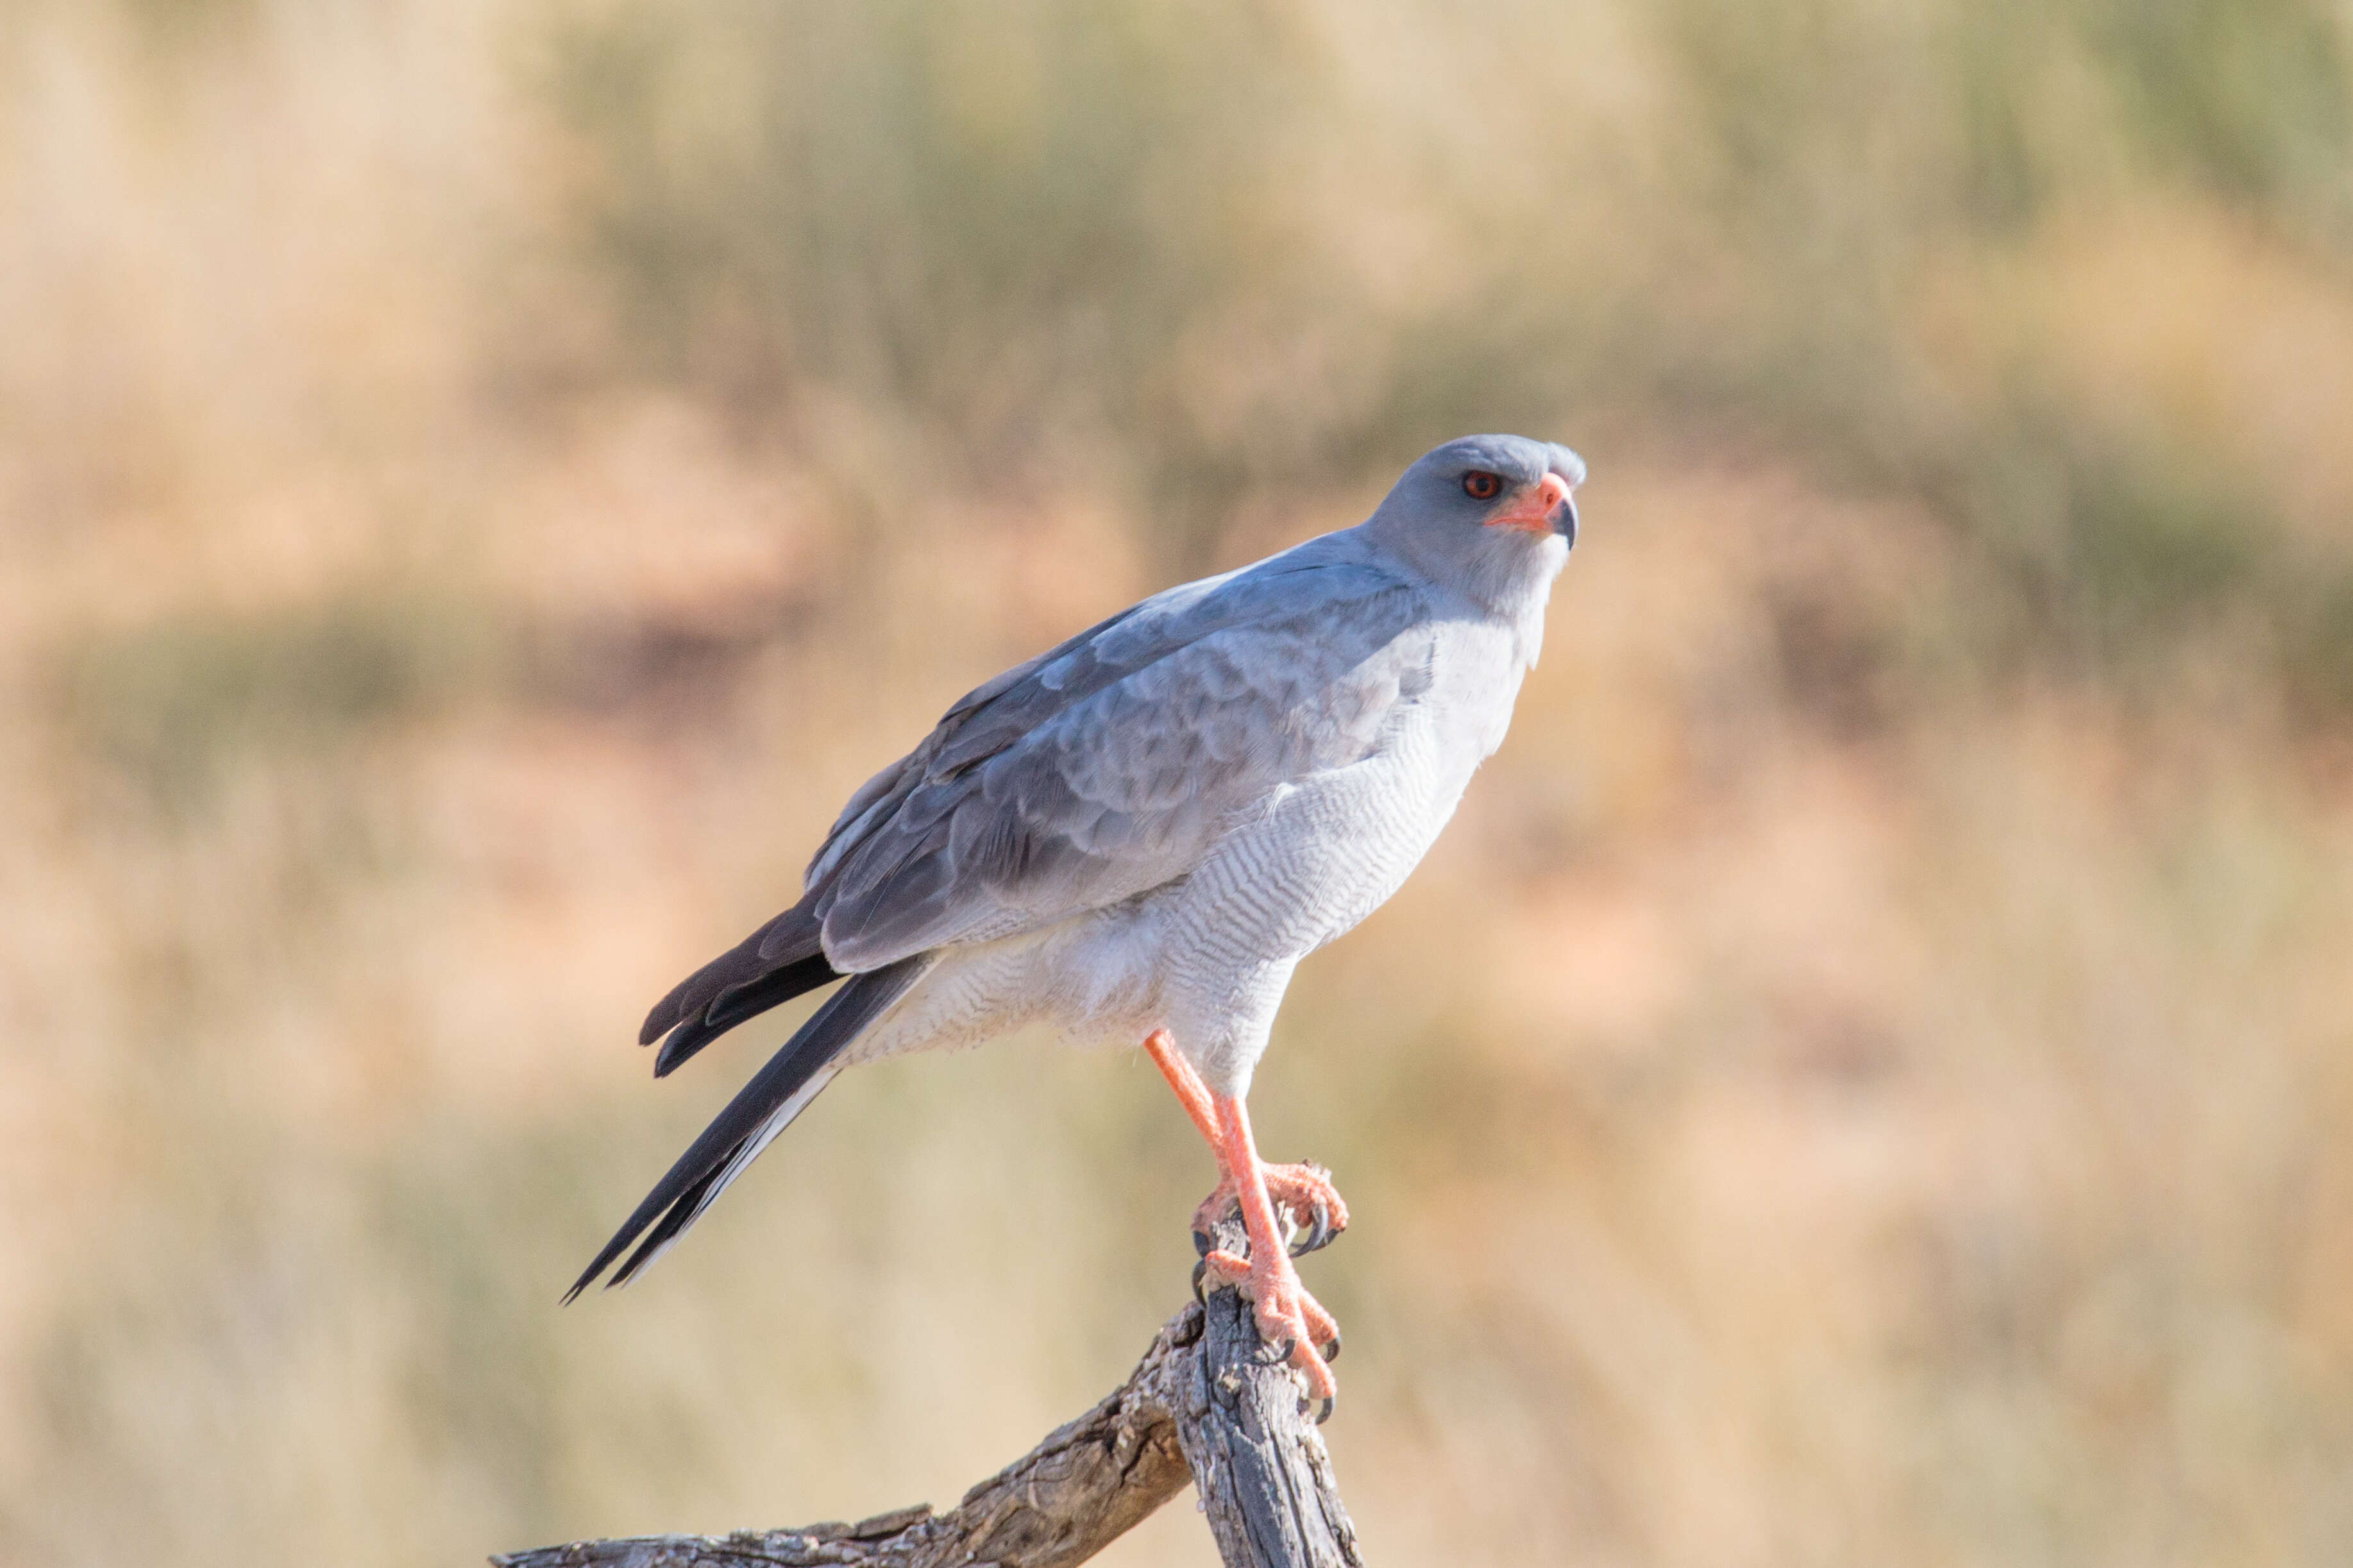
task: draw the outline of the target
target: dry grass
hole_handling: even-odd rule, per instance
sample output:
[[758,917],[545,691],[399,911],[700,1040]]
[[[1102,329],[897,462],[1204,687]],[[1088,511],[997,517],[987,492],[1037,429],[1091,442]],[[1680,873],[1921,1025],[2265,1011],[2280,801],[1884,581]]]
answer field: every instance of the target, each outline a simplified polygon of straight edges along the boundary
[[[19,6],[0,30],[0,1020],[14,1046],[0,1082],[0,1555],[59,1563],[442,1562],[573,1534],[837,1517],[953,1493],[1111,1384],[1180,1288],[1205,1158],[1148,1069],[1028,1041],[852,1074],[642,1286],[558,1312],[554,1296],[620,1214],[791,1020],[765,1020],[657,1090],[628,1037],[648,999],[776,905],[839,797],[974,680],[1161,583],[1354,520],[1428,438],[1499,426],[1569,438],[1593,460],[1587,527],[1512,739],[1407,892],[1301,974],[1254,1100],[1271,1148],[1335,1165],[1361,1224],[1310,1273],[1350,1330],[1337,1458],[1376,1553],[1392,1561],[1696,1564],[2322,1563],[2353,1535],[2353,211],[2345,20],[2322,5],[833,5],[130,0]],[[1204,1563],[1207,1537],[1172,1509],[1112,1560]]]

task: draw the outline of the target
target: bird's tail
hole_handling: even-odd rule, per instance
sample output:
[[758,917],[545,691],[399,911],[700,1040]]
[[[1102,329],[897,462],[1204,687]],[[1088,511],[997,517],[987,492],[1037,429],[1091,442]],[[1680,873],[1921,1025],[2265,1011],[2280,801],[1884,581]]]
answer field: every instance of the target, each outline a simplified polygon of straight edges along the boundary
[[626,1283],[662,1254],[817,1095],[838,1069],[839,1054],[920,978],[931,960],[922,953],[851,978],[786,1042],[676,1162],[565,1294],[567,1303],[592,1283],[635,1241],[638,1248],[614,1273],[607,1287]]
[[822,952],[821,927],[813,911],[814,897],[807,897],[766,923],[734,948],[706,963],[673,988],[649,1013],[639,1037],[641,1045],[667,1036],[656,1058],[655,1076],[664,1077],[722,1034],[757,1015],[839,977]]

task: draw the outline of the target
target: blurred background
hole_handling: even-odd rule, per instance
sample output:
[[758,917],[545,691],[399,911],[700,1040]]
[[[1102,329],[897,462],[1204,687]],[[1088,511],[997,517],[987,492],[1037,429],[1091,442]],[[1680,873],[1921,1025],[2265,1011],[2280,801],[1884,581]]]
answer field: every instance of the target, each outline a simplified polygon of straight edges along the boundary
[[[1358,1223],[1306,1276],[1348,1328],[1335,1460],[1376,1561],[1657,1565],[2336,1564],[2353,1542],[2353,16],[2339,0],[1169,0],[832,5],[815,0],[14,0],[0,23],[0,1558],[62,1564],[445,1563],[579,1535],[802,1522],[955,1497],[1114,1384],[1184,1294],[1208,1159],[1147,1063],[1027,1040],[847,1076],[641,1285],[557,1310],[576,1268],[801,1012],[762,1019],[658,1087],[633,1030],[673,979],[782,906],[839,802],[972,684],[1148,591],[1357,520],[1426,445],[1488,428],[1567,440],[1591,460],[1583,531],[1509,742],[1406,891],[1299,975],[1253,1100],[1269,1153],[1334,1165]],[[1180,1501],[1103,1561],[1208,1564],[1208,1534]]]

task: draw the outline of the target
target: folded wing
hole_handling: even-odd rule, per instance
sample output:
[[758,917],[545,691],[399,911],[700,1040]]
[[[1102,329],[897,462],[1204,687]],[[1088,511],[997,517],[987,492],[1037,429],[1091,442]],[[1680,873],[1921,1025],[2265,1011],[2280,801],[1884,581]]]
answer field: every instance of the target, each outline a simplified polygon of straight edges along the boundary
[[1188,873],[1230,819],[1285,784],[1360,760],[1375,746],[1398,701],[1412,695],[1395,661],[1377,657],[1426,613],[1422,588],[1362,558],[1346,533],[1317,539],[1244,571],[1171,589],[1092,627],[960,698],[923,742],[853,795],[809,867],[803,899],[676,987],[646,1018],[642,1039],[666,1038],[656,1068],[664,1074],[729,1027],[846,973],[871,970],[943,945],[1016,935],[1132,897]]
[[1423,614],[1422,591],[1389,573],[1349,559],[1320,561],[1304,546],[1243,574],[1170,592],[992,682],[952,708],[932,737],[855,798],[811,867],[808,896],[825,952],[835,967],[863,970],[946,944],[1011,936],[1123,900],[1189,873],[1237,813],[1262,804],[1278,786],[1363,759],[1377,744],[1407,686],[1397,660],[1377,658]]

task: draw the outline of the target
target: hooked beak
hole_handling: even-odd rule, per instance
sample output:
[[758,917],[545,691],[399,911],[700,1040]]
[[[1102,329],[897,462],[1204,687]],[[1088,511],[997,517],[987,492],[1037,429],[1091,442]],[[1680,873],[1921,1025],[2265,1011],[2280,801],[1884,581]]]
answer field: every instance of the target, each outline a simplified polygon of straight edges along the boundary
[[1556,473],[1547,472],[1524,493],[1522,497],[1487,520],[1487,526],[1510,528],[1539,536],[1557,531],[1574,544],[1577,519],[1568,482]]

